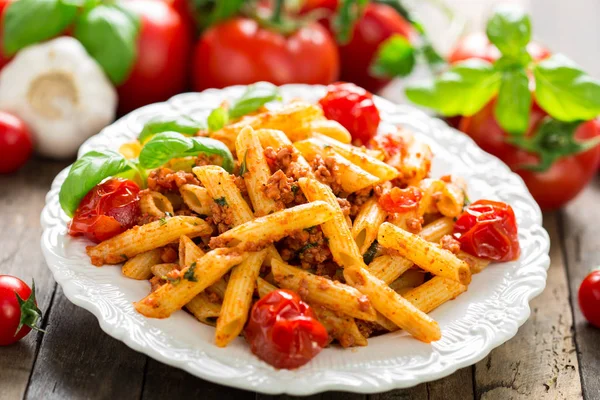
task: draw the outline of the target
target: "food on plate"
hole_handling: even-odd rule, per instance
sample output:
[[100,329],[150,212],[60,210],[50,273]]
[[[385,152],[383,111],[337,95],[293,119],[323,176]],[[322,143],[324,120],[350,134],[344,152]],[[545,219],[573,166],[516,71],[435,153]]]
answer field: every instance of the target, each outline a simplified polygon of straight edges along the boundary
[[28,126],[33,136],[36,150],[44,156],[63,158],[73,156],[83,141],[113,121],[115,115],[117,99],[116,92],[98,65],[88,54],[78,41],[69,37],[62,37],[40,44],[33,45],[22,50],[0,72],[0,109],[7,111],[21,118]]
[[578,298],[580,308],[585,318],[593,325],[598,328],[600,328],[600,269],[596,269],[586,276],[579,289]]
[[[86,247],[93,266],[123,264],[122,273],[131,279],[150,280],[151,293],[134,304],[137,311],[148,318],[166,318],[183,307],[201,322],[215,327],[215,344],[223,348],[242,333],[257,356],[277,368],[297,368],[316,356],[322,348],[335,341],[344,347],[365,346],[369,337],[401,329],[426,344],[441,339],[440,326],[427,313],[466,291],[473,274],[481,272],[493,260],[512,261],[519,256],[516,222],[510,205],[495,201],[480,201],[468,206],[465,181],[456,176],[429,177],[433,152],[418,136],[400,128],[353,137],[343,124],[356,127],[363,116],[344,106],[327,120],[326,107],[296,100],[281,105],[272,85],[264,84],[249,87],[236,101],[217,105],[205,122],[183,117],[156,116],[141,132],[138,141],[121,146],[127,157],[111,151],[92,151],[82,156],[71,168],[58,196],[65,213],[73,217],[70,234],[85,236],[99,243]],[[371,95],[358,87],[349,88],[371,101]],[[345,85],[332,85],[325,97]],[[84,229],[73,232],[80,220]],[[354,137],[363,144],[351,145]]]
[[38,324],[41,322],[42,313],[37,306],[35,295],[35,285],[33,282],[31,288],[23,281],[13,276],[5,275],[0,275],[0,346],[5,346],[15,343],[27,335],[32,329],[43,332]]
[[554,209],[562,206],[575,197],[594,176],[600,162],[600,81],[589,76],[573,62],[561,54],[551,54],[541,46],[531,42],[531,21],[520,9],[505,4],[498,8],[487,23],[487,37],[479,35],[466,37],[450,57],[451,67],[434,79],[410,85],[406,91],[407,97],[414,103],[428,107],[451,119],[452,123],[475,140],[482,149],[498,157],[522,177],[541,209]]
[[33,147],[32,137],[28,128],[23,121],[11,114],[0,111],[0,174],[10,173],[17,170],[26,163],[32,153]]

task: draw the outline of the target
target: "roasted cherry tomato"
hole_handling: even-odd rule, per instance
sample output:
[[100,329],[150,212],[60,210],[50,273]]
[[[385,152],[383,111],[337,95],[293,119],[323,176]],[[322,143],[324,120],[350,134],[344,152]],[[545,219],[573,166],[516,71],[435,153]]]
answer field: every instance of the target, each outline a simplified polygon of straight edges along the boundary
[[306,25],[289,35],[285,35],[274,30],[265,28],[253,19],[237,17],[215,25],[207,29],[200,38],[194,51],[193,75],[194,89],[200,91],[209,88],[220,88],[237,84],[249,84],[259,81],[266,81],[279,85],[289,83],[328,84],[338,79],[339,73],[339,60],[335,42],[327,30],[316,22]]
[[275,290],[264,297],[253,306],[248,323],[245,329],[245,336],[251,347],[251,351],[261,359],[275,367],[289,369],[297,368],[305,364],[318,354],[328,342],[328,334],[325,328],[317,319],[312,309],[296,293],[286,290]]
[[37,306],[35,298],[35,286],[32,284],[33,290],[23,281],[15,277],[7,275],[0,275],[0,346],[8,345],[18,341],[29,333],[32,329],[40,330],[37,323],[41,317],[41,312]]
[[593,325],[600,328],[600,268],[590,273],[583,281],[579,289],[578,295],[579,305],[584,317]]
[[[457,44],[448,57],[448,60],[451,64],[473,58],[482,59],[491,62],[493,62],[500,58],[501,54],[499,50],[490,42],[485,33],[481,32],[473,32],[460,39]],[[527,49],[533,60],[538,61],[548,57],[551,55],[550,51],[541,45],[535,42],[531,42],[527,45]]]
[[119,100],[119,112],[123,114],[147,104],[163,101],[185,90],[186,86],[193,38],[190,28],[179,13],[170,5],[162,1],[136,0],[124,2],[123,5],[141,18],[141,28],[137,42],[137,58],[132,71],[126,81],[118,88]]
[[362,88],[350,83],[336,83],[328,86],[327,93],[319,102],[327,118],[337,121],[347,129],[351,134],[353,139],[358,140],[364,144],[368,143],[370,139],[374,137],[377,131],[380,121],[380,114],[373,100],[372,94]]
[[138,196],[140,189],[134,181],[118,178],[113,178],[94,187],[82,200],[69,226],[69,235],[74,236],[83,236],[97,243],[108,239],[134,226],[140,213]]
[[512,208],[506,203],[488,200],[478,200],[467,207],[463,213],[458,218],[454,227],[454,234],[461,244],[461,250],[478,257],[496,261],[511,261],[518,258],[520,254],[520,249],[515,215]]
[[401,189],[397,187],[392,188],[389,192],[384,193],[379,199],[379,203],[384,210],[391,213],[404,213],[413,210],[417,208],[422,197],[422,192],[420,189],[411,186],[404,189]]
[[0,111],[0,173],[10,173],[15,171],[21,167],[29,158],[32,152],[33,146],[32,137],[27,127],[23,121],[9,113]]

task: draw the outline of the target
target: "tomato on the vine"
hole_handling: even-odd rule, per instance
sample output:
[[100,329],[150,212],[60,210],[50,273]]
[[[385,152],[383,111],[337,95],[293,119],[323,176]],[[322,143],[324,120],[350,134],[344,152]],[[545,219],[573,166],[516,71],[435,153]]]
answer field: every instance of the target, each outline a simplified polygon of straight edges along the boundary
[[72,220],[69,224],[69,235],[74,236],[83,236],[97,243],[108,239],[134,226],[140,213],[138,196],[140,189],[136,183],[130,180],[119,178],[112,178],[94,187],[82,200]]
[[411,211],[417,208],[422,197],[423,193],[418,187],[410,186],[404,189],[401,189],[397,187],[392,188],[389,192],[384,193],[379,199],[379,203],[386,212],[395,213],[403,213]]
[[329,119],[335,120],[345,127],[351,134],[353,139],[366,144],[375,136],[381,119],[379,112],[374,102],[372,94],[364,89],[351,83],[344,83],[340,82],[328,86],[327,93],[319,102],[324,111],[324,115]]
[[[448,56],[448,62],[452,64],[474,58],[493,62],[499,59],[501,55],[500,51],[491,43],[485,33],[481,32],[473,32],[461,38]],[[530,42],[527,46],[527,51],[535,62],[549,57],[551,54],[549,50],[540,44],[535,42]]]
[[586,276],[586,277],[581,284],[578,294],[578,299],[580,308],[584,316],[590,323],[600,329],[600,269],[597,269]]
[[339,61],[335,42],[326,29],[316,22],[305,25],[287,36],[272,29],[263,27],[256,21],[249,18],[237,17],[209,27],[200,38],[194,50],[193,71],[193,84],[196,92],[209,88],[220,88],[237,84],[248,84],[260,81],[266,81],[279,85],[288,83],[327,84],[337,79],[339,74]]
[[28,128],[23,121],[9,113],[0,111],[0,174],[9,173],[13,172],[20,168],[29,158],[32,152],[33,146],[32,137]]
[[472,255],[486,259],[497,261],[511,261],[517,259],[521,253],[518,238],[518,232],[515,215],[511,206],[506,203],[488,200],[478,200],[465,208],[464,212],[458,217],[454,227],[454,233],[461,245],[462,250]]
[[188,72],[192,43],[192,38],[190,30],[180,14],[166,2],[147,0],[126,1],[123,5],[141,17],[141,28],[137,41],[137,58],[130,74],[126,81],[118,87],[119,101],[119,113],[126,113],[147,104],[166,100],[172,96],[181,92],[186,88]]
[[317,355],[328,342],[328,334],[324,326],[317,320],[314,312],[297,294],[291,291],[278,289],[268,294],[257,302],[252,308],[248,323],[245,329],[245,337],[251,347],[251,351],[261,359],[275,367],[290,369],[297,368],[305,364]]
[[[600,161],[600,145],[581,153],[570,155],[560,158],[549,167],[546,171],[540,172],[529,170],[528,166],[539,164],[539,157],[532,153],[508,143],[509,135],[499,126],[494,115],[494,102],[491,102],[479,112],[470,117],[464,117],[461,121],[459,129],[469,135],[484,150],[498,157],[523,178],[529,190],[542,209],[549,210],[559,208],[575,197],[587,184],[594,176]],[[574,139],[581,142],[600,137],[600,120],[593,120],[579,124],[574,134]],[[525,136],[532,137],[537,134],[538,128],[547,114],[534,103],[530,113],[529,128]]]
[[33,329],[41,331],[37,323],[41,317],[41,312],[37,306],[35,295],[35,284],[31,288],[23,281],[15,277],[7,275],[0,275],[0,346],[5,346],[17,342],[29,333]]

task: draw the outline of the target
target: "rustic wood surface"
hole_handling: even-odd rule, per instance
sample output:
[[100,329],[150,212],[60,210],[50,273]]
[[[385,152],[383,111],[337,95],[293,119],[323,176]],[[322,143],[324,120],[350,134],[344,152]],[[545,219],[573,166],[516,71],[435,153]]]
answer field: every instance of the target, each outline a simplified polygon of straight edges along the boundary
[[[44,197],[54,176],[68,164],[35,159],[16,175],[0,178],[0,221],[0,273],[16,274],[26,280],[35,279],[40,307],[45,313],[44,324],[48,334],[31,334],[17,345],[0,348],[0,399],[131,399],[197,398],[221,400],[236,399],[289,399],[289,396],[269,396],[228,388],[198,379],[183,371],[162,364],[130,349],[102,332],[96,319],[88,312],[70,303],[53,280],[42,256],[39,244],[40,233],[39,216],[44,203]],[[591,267],[600,264],[600,176],[579,198],[562,211],[544,215],[544,224],[551,237],[551,262],[546,290],[531,303],[532,315],[514,338],[491,352],[489,356],[474,366],[465,368],[443,379],[407,389],[367,396],[347,393],[329,392],[307,398],[325,400],[370,400],[483,399],[600,399],[600,330],[590,327],[581,316],[576,299],[578,285]]]

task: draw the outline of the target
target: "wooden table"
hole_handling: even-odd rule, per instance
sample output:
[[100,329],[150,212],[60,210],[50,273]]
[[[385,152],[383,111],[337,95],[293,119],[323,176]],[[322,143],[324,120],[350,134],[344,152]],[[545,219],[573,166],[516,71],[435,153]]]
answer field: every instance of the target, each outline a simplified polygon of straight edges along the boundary
[[[102,332],[96,319],[88,312],[70,303],[52,278],[41,253],[39,242],[41,232],[39,217],[47,191],[53,178],[68,163],[39,160],[33,160],[16,175],[0,178],[0,272],[19,276],[26,281],[36,280],[39,306],[44,312],[43,324],[46,334],[31,334],[16,345],[0,348],[0,399],[177,399],[269,399],[273,397],[227,388],[198,379],[183,371],[164,365],[130,349]],[[546,214],[544,224],[552,237],[551,262],[546,290],[531,303],[532,315],[513,339],[491,352],[489,356],[474,366],[463,369],[444,379],[408,389],[368,396],[372,399],[530,399],[600,399],[600,329],[593,328],[586,323],[579,310],[576,297],[579,284],[590,268],[600,263],[600,177],[581,196],[562,211]],[[367,399],[364,395],[328,392],[311,397],[323,399]]]

